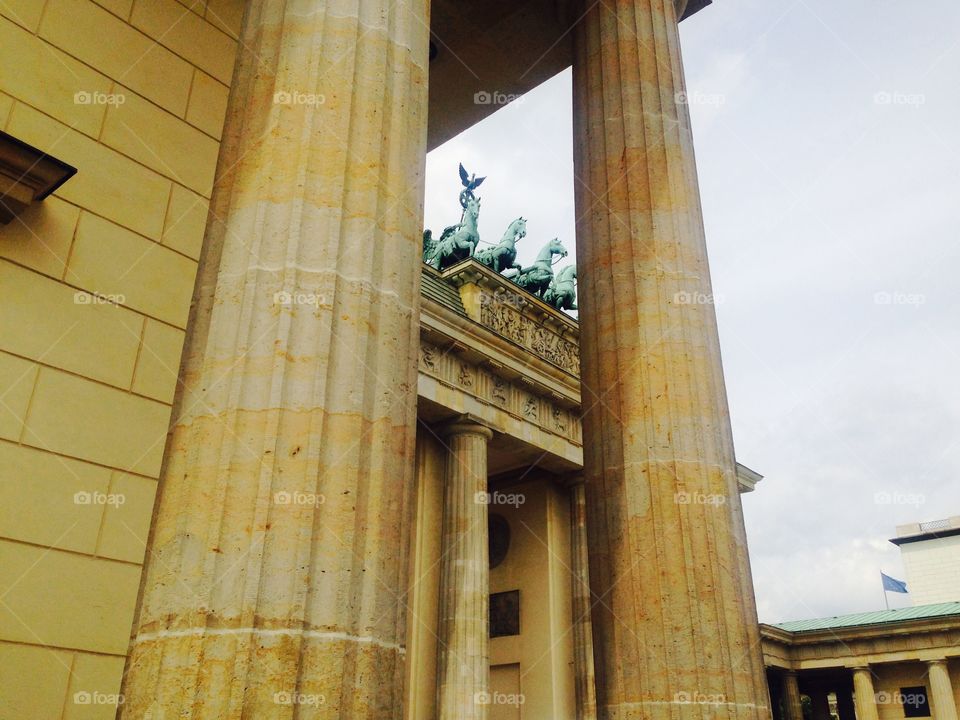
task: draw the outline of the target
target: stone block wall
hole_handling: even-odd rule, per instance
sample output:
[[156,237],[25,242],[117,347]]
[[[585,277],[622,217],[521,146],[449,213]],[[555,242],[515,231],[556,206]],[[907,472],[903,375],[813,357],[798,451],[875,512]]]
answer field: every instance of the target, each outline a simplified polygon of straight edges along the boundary
[[196,269],[204,231],[243,9],[243,0],[4,0],[0,5],[0,129],[78,168],[78,173],[51,196],[0,229],[0,470],[0,668],[0,718],[113,718],[120,685]]
[[900,545],[901,555],[907,575],[908,587],[913,604],[918,605],[960,601],[960,536],[954,536],[938,538]]

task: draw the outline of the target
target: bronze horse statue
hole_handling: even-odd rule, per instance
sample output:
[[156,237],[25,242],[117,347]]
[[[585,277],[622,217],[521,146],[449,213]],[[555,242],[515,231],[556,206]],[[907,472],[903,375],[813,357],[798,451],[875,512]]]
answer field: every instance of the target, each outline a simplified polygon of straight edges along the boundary
[[479,242],[478,221],[481,199],[471,196],[465,199],[463,218],[460,224],[447,227],[438,240],[434,242],[432,238],[432,234],[428,229],[424,234],[424,262],[441,271],[450,266],[472,256]]
[[576,290],[575,283],[577,276],[576,264],[572,264],[565,267],[558,272],[543,295],[543,300],[559,310],[577,310],[576,299]]
[[556,254],[564,257],[568,255],[568,251],[557,238],[554,238],[541,249],[533,265],[521,269],[512,278],[516,284],[535,295],[541,296],[546,291],[554,277],[552,266],[552,256]]
[[516,242],[526,236],[526,218],[520,217],[513,221],[508,227],[498,245],[480,250],[474,256],[476,260],[499,273],[511,268],[518,270],[522,268],[516,261]]

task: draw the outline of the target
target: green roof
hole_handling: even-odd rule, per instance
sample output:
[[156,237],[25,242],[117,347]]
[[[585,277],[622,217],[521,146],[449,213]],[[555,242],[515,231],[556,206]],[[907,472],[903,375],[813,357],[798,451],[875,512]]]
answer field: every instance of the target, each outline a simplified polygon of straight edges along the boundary
[[423,269],[421,273],[421,295],[435,301],[455,312],[462,315],[467,315],[459,292],[456,287],[438,277],[429,270]]
[[894,609],[837,616],[826,618],[792,621],[775,624],[774,627],[793,632],[802,632],[829,629],[835,629],[869,625],[892,623],[945,616],[960,615],[960,602],[948,602],[942,603]]

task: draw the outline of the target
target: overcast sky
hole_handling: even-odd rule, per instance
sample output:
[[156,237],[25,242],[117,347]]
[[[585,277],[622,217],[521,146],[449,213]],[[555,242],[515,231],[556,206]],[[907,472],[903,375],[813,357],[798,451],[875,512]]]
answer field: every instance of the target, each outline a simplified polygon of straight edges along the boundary
[[[744,501],[760,620],[774,622],[884,608],[879,571],[905,579],[898,549],[888,542],[898,524],[960,515],[960,70],[960,4],[955,0],[721,0],[681,25],[708,242],[738,460],[767,477]],[[436,232],[459,220],[457,162],[488,179],[482,188],[481,235],[496,242],[512,219],[522,214],[530,220],[520,257],[528,263],[546,241],[557,235],[575,256],[570,73],[566,71],[427,156],[426,224]],[[910,604],[907,596],[890,594],[891,606]]]

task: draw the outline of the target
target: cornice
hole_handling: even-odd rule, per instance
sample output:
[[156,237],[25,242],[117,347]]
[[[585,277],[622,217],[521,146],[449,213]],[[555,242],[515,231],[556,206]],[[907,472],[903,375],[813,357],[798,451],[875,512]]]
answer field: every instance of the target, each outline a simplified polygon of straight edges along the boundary
[[53,192],[77,172],[76,168],[0,130],[0,223],[6,224],[35,201],[41,201]]
[[[459,288],[472,283],[490,294],[485,298],[477,298],[482,302],[495,302],[498,297],[509,297],[509,304],[526,317],[541,325],[547,326],[559,335],[573,342],[579,343],[579,326],[577,321],[562,311],[558,310],[498,273],[472,258],[468,258],[439,273],[439,277]],[[466,307],[468,314],[479,319],[479,308]],[[468,305],[465,298],[464,306]]]
[[424,297],[421,302],[421,334],[429,341],[450,346],[457,352],[469,356],[489,369],[492,373],[509,380],[523,379],[542,388],[544,394],[563,401],[569,408],[580,407],[580,382],[576,375],[533,353],[528,349],[486,327],[479,322],[455,312],[432,299]]

